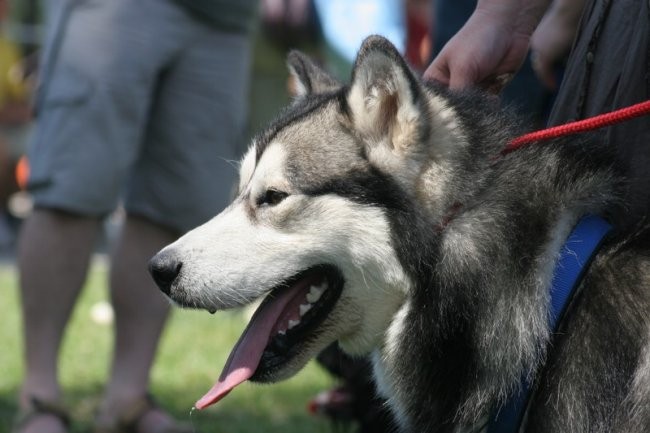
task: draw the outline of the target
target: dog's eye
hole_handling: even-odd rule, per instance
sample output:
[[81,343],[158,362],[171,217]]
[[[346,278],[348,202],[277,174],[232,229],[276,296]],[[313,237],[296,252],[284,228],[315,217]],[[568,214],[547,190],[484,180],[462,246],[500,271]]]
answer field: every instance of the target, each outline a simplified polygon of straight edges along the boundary
[[271,188],[266,190],[264,194],[258,199],[258,206],[265,205],[273,206],[278,204],[285,199],[288,195],[288,193]]

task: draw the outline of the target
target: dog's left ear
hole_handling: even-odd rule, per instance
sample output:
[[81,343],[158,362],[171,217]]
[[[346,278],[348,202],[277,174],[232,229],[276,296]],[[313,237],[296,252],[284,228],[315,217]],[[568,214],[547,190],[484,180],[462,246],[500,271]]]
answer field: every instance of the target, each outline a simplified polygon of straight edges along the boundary
[[287,65],[296,85],[295,92],[295,96],[302,97],[306,95],[329,92],[340,88],[341,84],[324,70],[315,64],[309,57],[298,51],[294,50],[289,53],[287,59]]
[[425,104],[424,90],[396,48],[385,38],[378,36],[370,36],[363,43],[359,51],[352,73],[352,83],[348,93],[347,102],[354,128],[372,143],[384,143],[390,145],[396,151],[407,151],[410,145],[420,139],[422,119],[428,117],[423,112]]

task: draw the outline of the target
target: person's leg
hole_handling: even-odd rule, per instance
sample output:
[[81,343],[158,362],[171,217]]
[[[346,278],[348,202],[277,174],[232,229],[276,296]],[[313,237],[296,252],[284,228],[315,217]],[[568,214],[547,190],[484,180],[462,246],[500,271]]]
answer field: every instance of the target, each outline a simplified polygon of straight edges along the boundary
[[[150,369],[162,329],[169,310],[169,304],[156,287],[147,270],[148,260],[159,250],[176,239],[178,233],[139,217],[128,216],[121,235],[115,248],[112,253],[112,266],[110,276],[111,298],[115,312],[116,326],[114,356],[109,383],[106,392],[100,422],[104,421],[108,423],[120,418],[134,402],[141,400],[148,391]],[[173,421],[161,411],[152,410],[145,414],[140,421],[139,430],[149,432],[161,431]]]
[[[114,359],[110,382],[98,422],[109,424],[120,418],[135,401],[143,397],[149,384],[149,371],[167,311],[167,303],[147,272],[147,261],[160,249],[174,240],[175,236],[205,221],[220,211],[227,202],[236,173],[228,161],[235,158],[237,140],[241,138],[245,111],[242,99],[246,93],[249,46],[246,35],[228,35],[215,32],[196,22],[197,32],[159,83],[141,156],[134,168],[134,175],[128,187],[125,203],[128,216],[123,236],[113,255],[112,286],[117,325]],[[161,431],[174,421],[159,409],[145,412],[137,427],[140,432]],[[176,25],[190,25],[185,17],[177,17]]]
[[[32,397],[55,402],[61,397],[57,377],[57,356],[63,332],[78,294],[84,282],[91,254],[99,228],[99,220],[45,209],[37,209],[27,220],[19,237],[18,260],[22,300],[25,344],[25,377],[19,399],[20,406],[25,410],[30,406]],[[45,433],[63,431],[63,424],[52,415],[44,415],[25,425],[24,432]]]
[[[38,209],[63,209],[72,214],[97,216],[88,220],[38,210],[28,222],[21,238],[21,270],[26,322],[27,375],[21,398],[21,407],[25,408],[31,394],[46,399],[58,398],[60,393],[56,377],[56,354],[66,320],[81,285],[101,215],[105,215],[115,207],[124,181],[139,153],[142,133],[147,123],[147,115],[154,90],[155,80],[168,58],[174,54],[181,36],[171,28],[165,38],[153,34],[154,25],[141,18],[146,15],[127,0],[106,2],[62,2],[68,7],[50,35],[37,103],[39,118],[29,150],[30,166],[29,189]],[[41,425],[47,420],[54,421],[52,416],[39,415],[23,425],[18,431],[48,433],[49,429]]]

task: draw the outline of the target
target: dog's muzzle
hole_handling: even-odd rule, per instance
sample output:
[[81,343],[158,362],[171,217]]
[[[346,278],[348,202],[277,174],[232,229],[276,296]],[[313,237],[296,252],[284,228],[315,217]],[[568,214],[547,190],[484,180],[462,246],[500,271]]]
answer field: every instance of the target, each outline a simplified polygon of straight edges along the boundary
[[168,296],[170,295],[172,285],[178,276],[182,266],[182,262],[166,252],[160,252],[149,261],[149,271],[160,290]]

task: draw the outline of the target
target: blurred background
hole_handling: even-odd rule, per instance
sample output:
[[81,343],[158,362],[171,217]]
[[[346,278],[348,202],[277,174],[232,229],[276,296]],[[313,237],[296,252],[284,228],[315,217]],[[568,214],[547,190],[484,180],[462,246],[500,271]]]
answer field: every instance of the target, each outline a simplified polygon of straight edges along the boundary
[[[323,397],[313,399],[325,390],[342,384],[316,362],[296,377],[281,384],[261,387],[246,384],[218,405],[203,412],[190,412],[193,402],[207,390],[219,373],[231,348],[247,323],[248,311],[224,312],[213,316],[200,312],[175,310],[164,332],[152,374],[152,392],[176,418],[191,422],[198,430],[208,432],[301,432],[358,431],[360,426],[357,414],[343,411],[339,421],[320,406]],[[246,135],[239,145],[239,154],[244,151],[251,137],[273,118],[290,101],[292,86],[284,63],[289,49],[299,49],[309,54],[345,83],[348,79],[354,57],[362,39],[371,34],[381,34],[389,38],[403,53],[416,71],[422,72],[434,54],[434,47],[444,42],[436,34],[434,2],[426,0],[261,0],[251,35],[254,46],[249,80],[248,109]],[[31,106],[37,90],[43,83],[39,81],[39,56],[45,35],[48,12],[47,0],[0,0],[0,339],[3,343],[0,352],[0,433],[9,432],[17,409],[17,396],[23,376],[20,301],[15,265],[16,239],[22,223],[32,212],[31,197],[25,189],[29,176],[29,162],[25,157],[30,135],[37,121]],[[90,273],[63,340],[59,367],[66,405],[72,409],[72,431],[89,431],[110,366],[113,315],[106,288],[107,254],[124,220],[124,210],[119,206],[104,222],[102,235],[95,248]],[[541,124],[550,96],[538,84],[539,93],[531,103],[532,87],[526,85],[527,100],[515,100],[522,112]],[[458,2],[464,4],[470,13],[474,2]],[[460,28],[466,17],[460,16],[455,25]],[[447,20],[443,30],[448,33],[451,23]],[[343,400],[355,396],[341,393]]]
[[[327,417],[317,415],[312,400],[316,395],[337,384],[331,375],[315,362],[294,378],[278,385],[261,387],[245,384],[220,404],[206,411],[190,413],[193,402],[211,386],[247,321],[248,311],[219,313],[213,316],[200,312],[175,310],[165,329],[152,373],[152,393],[177,419],[191,422],[200,432],[306,432],[353,431],[358,428],[354,423],[335,424]],[[46,32],[47,0],[0,0],[1,37],[0,42],[0,340],[4,342],[0,354],[0,433],[9,433],[17,410],[17,397],[23,374],[20,301],[15,259],[17,236],[22,223],[32,211],[31,195],[25,190],[29,169],[25,155],[36,120],[31,106],[38,85],[39,56]],[[290,100],[291,85],[284,60],[289,49],[299,49],[311,55],[343,81],[347,79],[356,50],[365,36],[374,33],[385,34],[404,51],[409,30],[414,33],[412,45],[413,59],[425,58],[417,50],[426,37],[427,11],[408,12],[407,1],[296,1],[270,0],[261,2],[252,33],[253,51],[250,79],[249,107],[246,137],[241,141],[239,151],[244,152],[250,138],[275,116]],[[107,379],[113,342],[113,316],[106,284],[108,265],[107,254],[124,219],[124,210],[119,208],[105,220],[103,234],[95,249],[89,276],[66,331],[60,354],[60,380],[65,393],[65,404],[71,409],[72,431],[89,431]],[[323,21],[317,11],[329,18]]]

